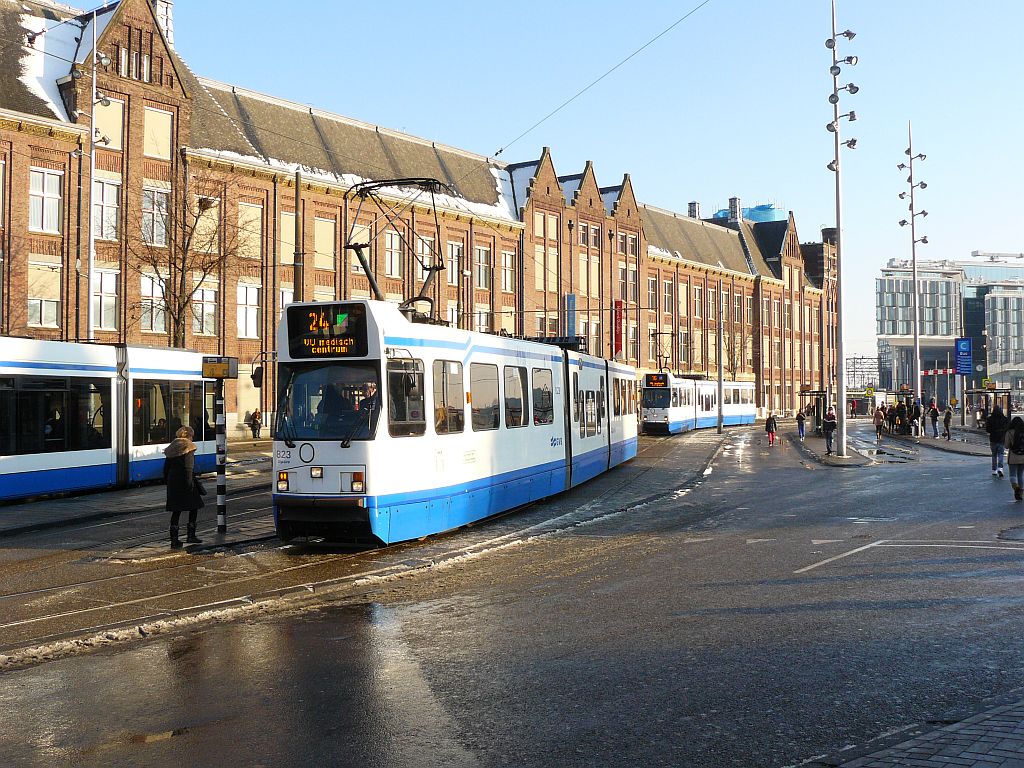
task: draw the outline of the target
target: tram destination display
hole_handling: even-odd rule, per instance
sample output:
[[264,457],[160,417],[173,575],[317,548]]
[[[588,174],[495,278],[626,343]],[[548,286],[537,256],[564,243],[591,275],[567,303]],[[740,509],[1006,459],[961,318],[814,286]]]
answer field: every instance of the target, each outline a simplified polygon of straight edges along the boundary
[[669,383],[668,380],[668,375],[664,373],[650,373],[645,376],[644,386],[647,388],[667,388]]
[[293,305],[286,308],[289,351],[291,358],[365,357],[367,353],[367,327],[365,306],[361,304],[333,303],[314,305]]

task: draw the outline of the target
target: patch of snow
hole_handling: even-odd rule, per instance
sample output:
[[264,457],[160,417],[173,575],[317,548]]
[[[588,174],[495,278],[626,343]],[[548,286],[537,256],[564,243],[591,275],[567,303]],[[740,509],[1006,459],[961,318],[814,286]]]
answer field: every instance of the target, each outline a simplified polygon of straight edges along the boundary
[[75,38],[82,34],[82,27],[75,21],[55,25],[53,21],[28,14],[21,14],[21,24],[26,36],[30,33],[38,35],[32,45],[24,45],[21,63],[22,72],[19,78],[30,91],[45,102],[56,119],[66,122],[70,121],[59,93],[57,80],[69,74],[78,50],[78,42]]

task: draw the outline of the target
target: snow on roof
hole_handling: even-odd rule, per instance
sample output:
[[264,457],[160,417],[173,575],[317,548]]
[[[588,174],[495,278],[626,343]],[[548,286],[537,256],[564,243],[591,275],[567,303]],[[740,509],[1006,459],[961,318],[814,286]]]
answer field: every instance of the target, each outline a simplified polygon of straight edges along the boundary
[[42,100],[57,119],[64,122],[70,122],[58,89],[57,80],[69,75],[79,47],[78,39],[82,34],[82,25],[72,17],[62,23],[55,24],[51,20],[28,13],[20,15],[20,23],[27,37],[30,33],[36,35],[32,44],[24,45],[20,62],[22,71],[19,80],[36,96]]
[[80,42],[75,60],[77,64],[83,64],[89,59],[92,51],[93,32],[92,27],[94,18],[96,25],[96,40],[100,39],[113,16],[113,12],[117,7],[119,3],[112,3],[111,5],[98,9],[83,19],[85,25],[80,37]]
[[514,165],[507,167],[511,177],[512,190],[515,209],[517,213],[525,207],[529,192],[529,185],[536,173],[539,164],[538,160]]

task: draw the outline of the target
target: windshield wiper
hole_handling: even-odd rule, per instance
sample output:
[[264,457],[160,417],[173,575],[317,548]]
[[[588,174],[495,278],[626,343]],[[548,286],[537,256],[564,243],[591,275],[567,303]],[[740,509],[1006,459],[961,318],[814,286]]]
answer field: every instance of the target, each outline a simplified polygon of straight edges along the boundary
[[[353,437],[356,433],[363,425],[362,420],[356,419],[352,427],[340,443],[340,447],[345,448],[349,448]],[[370,420],[371,420],[374,408],[367,411],[367,417],[366,424],[367,430],[369,433]]]
[[[289,438],[297,435],[295,428],[288,416],[278,413],[278,422],[276,431],[288,448],[295,448],[295,443]],[[289,403],[292,388],[292,382],[290,381],[280,402]]]

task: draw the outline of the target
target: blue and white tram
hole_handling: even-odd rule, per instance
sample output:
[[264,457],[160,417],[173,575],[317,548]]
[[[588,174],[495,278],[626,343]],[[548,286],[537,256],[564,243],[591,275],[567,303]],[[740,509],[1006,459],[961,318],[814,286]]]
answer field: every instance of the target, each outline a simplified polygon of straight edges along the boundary
[[181,350],[48,341],[4,337],[0,339],[0,502],[40,495],[112,487],[158,478],[162,472],[163,449],[183,423],[197,428],[197,468],[208,472],[215,467],[214,433],[208,415],[212,413],[212,383],[201,380],[201,355]]
[[695,388],[693,380],[680,378],[666,372],[645,374],[643,381],[641,405],[642,419],[642,429],[645,434],[676,434],[694,429],[696,425],[695,406]]
[[[741,425],[754,423],[756,408],[754,401],[754,382],[723,382],[723,393],[722,416],[724,425]],[[697,380],[695,384],[696,388],[696,428],[717,427],[718,411],[718,385],[716,381],[708,380]]]
[[288,305],[278,338],[278,415],[274,438],[274,512],[278,533],[285,541],[301,535],[351,539],[370,538],[388,544],[452,529],[569,489],[637,455],[634,368],[546,344],[411,322],[393,304],[368,300]]

